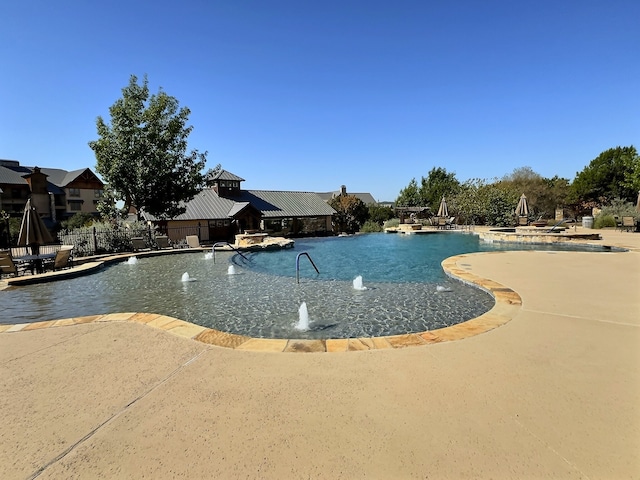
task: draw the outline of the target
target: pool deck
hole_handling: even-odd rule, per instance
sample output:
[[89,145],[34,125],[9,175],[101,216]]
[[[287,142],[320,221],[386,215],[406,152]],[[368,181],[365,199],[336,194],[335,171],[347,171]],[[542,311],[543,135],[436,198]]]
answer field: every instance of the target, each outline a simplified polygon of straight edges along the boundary
[[169,331],[170,320],[132,321],[134,313],[0,328],[0,405],[4,417],[0,427],[0,478],[273,478],[364,479],[433,478],[598,479],[639,478],[640,470],[640,234],[602,230],[603,240],[592,243],[629,248],[623,253],[569,252],[513,252],[461,255],[448,262],[449,271],[503,293],[512,301],[500,302],[493,313],[510,321],[477,334],[441,332],[439,339],[409,348],[368,348],[332,353],[289,354],[238,348],[224,348]]

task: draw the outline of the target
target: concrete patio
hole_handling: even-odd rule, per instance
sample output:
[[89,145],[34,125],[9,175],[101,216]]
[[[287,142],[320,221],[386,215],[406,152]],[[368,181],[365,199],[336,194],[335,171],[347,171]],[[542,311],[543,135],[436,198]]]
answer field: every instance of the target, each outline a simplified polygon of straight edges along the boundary
[[603,240],[594,243],[627,248],[630,252],[512,252],[456,256],[454,270],[496,282],[519,293],[522,303],[508,323],[475,336],[411,347],[325,353],[291,354],[223,348],[169,333],[147,324],[113,318],[32,329],[0,326],[0,407],[4,415],[0,427],[0,479],[49,478],[265,478],[396,479],[400,478],[629,479],[640,478],[640,234],[603,230]]

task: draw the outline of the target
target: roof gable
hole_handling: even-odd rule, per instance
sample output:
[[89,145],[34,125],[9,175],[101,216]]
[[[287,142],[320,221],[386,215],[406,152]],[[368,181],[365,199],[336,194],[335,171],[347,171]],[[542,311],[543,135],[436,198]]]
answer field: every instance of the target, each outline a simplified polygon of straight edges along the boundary
[[235,181],[241,182],[246,180],[234,174],[223,169],[221,169],[218,173],[213,176],[211,180],[216,181],[214,180]]
[[254,206],[260,210],[265,218],[298,217],[305,217],[328,216],[332,215],[337,212],[316,194],[311,192],[273,191],[252,190],[250,191],[242,191],[238,199],[241,200],[250,201]]

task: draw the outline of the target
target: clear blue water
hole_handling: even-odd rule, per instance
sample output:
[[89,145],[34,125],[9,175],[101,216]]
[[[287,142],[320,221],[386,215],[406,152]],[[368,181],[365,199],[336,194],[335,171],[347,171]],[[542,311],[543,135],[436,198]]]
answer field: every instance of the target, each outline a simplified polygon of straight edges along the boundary
[[[216,263],[201,252],[141,258],[133,266],[124,261],[107,267],[95,274],[68,280],[8,289],[0,292],[0,323],[20,323],[119,312],[144,312],[164,314],[222,331],[263,338],[347,338],[389,335],[430,330],[462,322],[488,311],[494,304],[493,298],[484,292],[451,279],[444,274],[440,264],[444,258],[461,253],[523,247],[482,243],[476,236],[456,233],[421,235],[374,234],[316,239],[298,239],[294,249],[246,254],[248,260],[229,252],[216,252]],[[298,310],[303,301],[308,307],[310,328],[304,332],[297,329],[300,318]],[[321,272],[317,275],[306,258],[300,258],[300,283],[296,281],[296,255],[302,252],[308,252]],[[353,289],[353,278],[362,276],[366,291]],[[194,281],[182,282],[183,273],[187,273]],[[229,265],[235,266],[236,275],[228,275]]]
[[358,275],[362,275],[366,281],[389,283],[409,283],[413,282],[428,283],[443,281],[445,277],[440,264],[444,258],[459,254],[499,248],[490,244],[481,243],[476,235],[440,233],[416,235],[392,234],[372,234],[338,237],[303,239],[296,240],[295,249],[275,251],[268,254],[249,254],[250,262],[245,262],[240,258],[236,258],[240,265],[249,266],[252,270],[275,275],[296,277],[296,256],[301,252],[307,252],[320,271],[319,276],[307,258],[301,257],[299,261],[301,277],[322,279],[351,280]]

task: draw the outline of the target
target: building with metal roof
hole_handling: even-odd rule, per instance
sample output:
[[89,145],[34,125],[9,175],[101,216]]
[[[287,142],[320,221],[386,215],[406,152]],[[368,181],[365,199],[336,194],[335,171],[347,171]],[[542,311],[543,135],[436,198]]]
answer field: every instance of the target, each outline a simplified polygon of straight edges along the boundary
[[153,222],[174,241],[180,240],[187,235],[198,235],[202,242],[211,242],[220,240],[233,241],[235,234],[260,230],[271,234],[283,236],[324,235],[332,233],[332,217],[335,212],[318,194],[311,192],[251,190],[241,190],[241,183],[244,179],[222,169],[210,182],[211,186],[198,193],[192,200],[183,204],[186,209],[184,213],[169,220],[163,220],[143,212],[143,218]]

